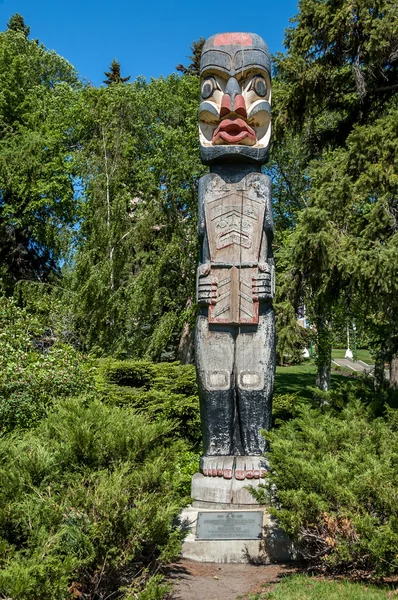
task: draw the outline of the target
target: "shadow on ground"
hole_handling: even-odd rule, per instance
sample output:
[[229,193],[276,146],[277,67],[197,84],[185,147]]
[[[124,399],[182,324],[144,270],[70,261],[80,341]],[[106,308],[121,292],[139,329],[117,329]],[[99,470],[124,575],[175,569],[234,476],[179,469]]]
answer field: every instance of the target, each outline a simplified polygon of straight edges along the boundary
[[[288,367],[277,367],[276,372],[274,394],[280,394],[297,393],[300,397],[312,400],[313,396],[310,388],[315,386],[316,374],[316,366],[312,363],[305,363],[300,365]],[[347,380],[347,377],[351,377],[351,374],[337,373],[333,371],[331,378],[331,383],[332,389]]]
[[244,600],[251,594],[263,592],[270,584],[278,583],[283,577],[296,571],[291,566],[283,565],[222,564],[210,563],[201,563],[183,559],[171,565],[168,574],[168,579],[173,585],[172,592],[169,596],[170,600],[234,600],[238,598]]

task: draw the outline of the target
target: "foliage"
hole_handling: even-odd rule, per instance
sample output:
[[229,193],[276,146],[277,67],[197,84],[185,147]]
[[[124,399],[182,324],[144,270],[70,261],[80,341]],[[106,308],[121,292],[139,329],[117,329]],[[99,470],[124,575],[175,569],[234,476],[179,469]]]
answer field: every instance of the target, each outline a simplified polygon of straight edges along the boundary
[[303,349],[309,345],[310,331],[304,328],[298,324],[296,313],[293,306],[289,301],[285,300],[284,302],[276,302],[274,307],[275,311],[277,338],[276,353],[277,351],[277,361],[279,365],[284,366],[300,363],[303,359]]
[[[301,210],[295,217],[296,228],[284,239],[284,253],[289,256],[284,273],[291,303],[296,307],[298,298],[305,304],[317,338],[318,384],[323,390],[329,386],[332,328],[336,313],[344,310],[349,321],[356,320],[368,332],[372,347],[381,360],[392,360],[397,351],[397,339],[394,303],[397,296],[395,265],[396,243],[396,130],[397,21],[395,1],[384,0],[376,6],[364,0],[353,3],[349,0],[328,1],[301,0],[294,27],[287,29],[285,40],[287,52],[276,57],[276,107],[274,123],[279,144],[290,146],[297,135],[301,137],[302,178],[291,178],[304,194]],[[298,172],[286,160],[288,178]]]
[[25,37],[29,37],[30,31],[30,27],[25,25],[24,18],[18,13],[13,14],[7,24],[8,31],[9,30],[22,32],[25,36]]
[[178,425],[175,434],[189,441],[192,447],[198,448],[200,441],[199,405],[195,371],[193,366],[183,366],[178,363],[152,363],[148,361],[116,361],[108,359],[102,363],[100,370],[99,385],[104,401],[121,406],[129,405],[135,408],[138,412],[149,416],[153,420],[173,419]]
[[60,398],[78,394],[88,389],[93,382],[90,364],[83,356],[72,347],[55,341],[42,326],[39,321],[26,310],[18,307],[14,299],[0,296],[0,432],[9,431],[16,427],[30,427],[43,417],[54,402]]
[[274,394],[272,401],[272,408],[273,426],[277,426],[285,421],[297,416],[298,415],[304,399],[298,397],[298,393],[288,393],[284,394]]
[[276,586],[260,595],[250,595],[248,600],[318,600],[322,598],[329,600],[386,600],[396,595],[389,586],[382,586],[370,585],[366,583],[354,583],[342,580],[334,581],[301,575],[294,575],[285,578]]
[[[398,351],[396,311],[397,286],[396,257],[398,250],[396,197],[398,182],[396,172],[398,151],[397,138],[398,109],[395,102],[385,114],[371,125],[356,127],[347,140],[346,148],[326,155],[323,165],[314,166],[314,198],[318,206],[327,206],[327,219],[342,230],[339,243],[342,251],[340,262],[341,277],[347,287],[348,294],[354,301],[354,309],[366,322],[370,344],[384,360],[389,360]],[[325,199],[326,192],[333,201],[326,204]]]
[[70,158],[73,141],[68,123],[70,93],[80,86],[75,70],[67,61],[35,40],[28,40],[29,28],[25,26],[22,17],[15,15],[10,20],[8,29],[0,34],[0,261],[0,274],[8,290],[12,291],[15,282],[21,279],[42,280],[59,271],[58,260],[67,253],[75,218],[75,202]]
[[[161,598],[158,579],[152,580],[143,596],[136,596],[145,586],[151,574],[155,574],[163,563],[179,555],[180,534],[173,523],[183,503],[177,491],[188,477],[184,472],[186,444],[174,440],[175,423],[165,420],[153,423],[129,407],[111,407],[84,398],[61,401],[35,431],[9,434],[0,439],[1,489],[0,500],[0,594],[5,597],[54,600],[71,597],[100,598],[111,597],[124,598]],[[125,591],[117,592],[124,582]]]
[[333,572],[338,571],[369,570],[377,574],[397,572],[398,522],[398,471],[396,458],[398,451],[398,411],[387,407],[386,416],[374,419],[371,411],[355,400],[338,413],[327,408],[315,410],[303,405],[299,417],[282,424],[280,428],[266,434],[272,450],[269,456],[272,470],[265,488],[258,494],[259,498],[272,504],[271,513],[276,516],[286,532],[294,537],[304,558],[314,565]]
[[81,177],[84,198],[76,254],[72,265],[65,302],[73,313],[76,327],[84,344],[101,355],[112,353],[120,358],[145,356],[156,360],[175,357],[179,336],[185,322],[194,320],[195,307],[187,309],[187,301],[194,296],[194,276],[196,269],[197,240],[196,227],[197,201],[197,179],[205,171],[199,160],[196,116],[198,83],[194,77],[172,77],[146,82],[142,79],[126,85],[114,84],[107,88],[82,90],[76,113],[79,130],[80,147],[73,158]]
[[299,11],[293,21],[293,25],[285,31],[286,54],[279,53],[276,58],[276,72],[281,85],[276,128],[288,126],[298,128],[306,124],[311,147],[321,149],[330,143],[335,147],[342,145],[355,123],[367,123],[396,92],[398,62],[397,47],[397,14],[394,0],[382,0],[376,5],[368,0],[358,0],[353,3],[349,0],[299,0]]
[[320,404],[328,404],[330,408],[340,412],[348,404],[358,400],[370,409],[372,415],[376,417],[383,416],[388,408],[398,408],[398,391],[389,386],[386,380],[382,386],[376,386],[374,377],[365,375],[357,375],[357,376],[344,379],[339,386],[326,392],[313,388],[314,398]]

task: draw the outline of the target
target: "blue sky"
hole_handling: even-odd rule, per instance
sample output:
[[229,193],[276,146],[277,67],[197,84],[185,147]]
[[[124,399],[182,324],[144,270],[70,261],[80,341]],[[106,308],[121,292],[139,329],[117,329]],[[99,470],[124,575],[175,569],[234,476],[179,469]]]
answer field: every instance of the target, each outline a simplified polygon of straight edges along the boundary
[[31,27],[31,37],[36,38],[71,62],[79,72],[80,76],[99,86],[104,78],[103,73],[109,66],[114,57],[122,64],[122,75],[153,77],[166,76],[176,70],[175,66],[180,63],[187,64],[190,44],[199,37],[207,37],[217,32],[236,31],[249,31],[257,33],[265,39],[272,53],[283,49],[284,30],[289,24],[289,20],[297,11],[297,0],[288,0],[253,2],[200,2],[147,0],[139,2],[135,0],[67,0],[0,0],[0,30],[4,30],[9,17],[16,11],[23,15],[27,24]]

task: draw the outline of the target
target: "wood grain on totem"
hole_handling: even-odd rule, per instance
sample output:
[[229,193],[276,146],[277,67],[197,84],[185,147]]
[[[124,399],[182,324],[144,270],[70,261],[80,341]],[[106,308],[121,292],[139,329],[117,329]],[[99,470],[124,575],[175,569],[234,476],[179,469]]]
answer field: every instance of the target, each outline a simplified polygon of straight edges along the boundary
[[209,323],[238,324],[258,324],[258,301],[253,299],[252,284],[252,277],[258,268],[246,264],[256,265],[258,261],[262,237],[265,208],[264,198],[246,189],[244,185],[235,184],[226,186],[222,179],[214,181],[211,197],[205,201],[205,214],[209,245],[211,265],[211,270],[218,282],[218,295],[216,304],[209,307]]
[[216,304],[209,307],[209,323],[238,324],[258,324],[259,305],[258,301],[253,299],[252,288],[252,277],[256,272],[258,268],[238,268],[234,266],[230,268],[218,268],[212,267],[212,272],[216,277],[218,281],[218,295]]

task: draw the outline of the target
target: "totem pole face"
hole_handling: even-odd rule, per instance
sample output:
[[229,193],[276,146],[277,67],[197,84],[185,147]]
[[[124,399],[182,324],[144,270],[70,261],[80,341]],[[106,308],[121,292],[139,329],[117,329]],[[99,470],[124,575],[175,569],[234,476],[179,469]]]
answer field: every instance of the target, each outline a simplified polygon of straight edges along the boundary
[[201,102],[199,112],[200,122],[199,129],[202,161],[207,164],[222,160],[247,160],[261,164],[267,160],[271,133],[271,84],[269,51],[264,41],[257,34],[243,33],[226,33],[212,36],[204,44],[201,60]]

